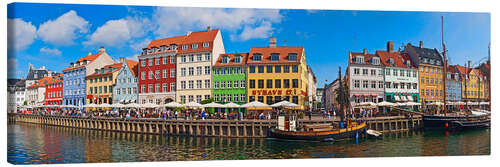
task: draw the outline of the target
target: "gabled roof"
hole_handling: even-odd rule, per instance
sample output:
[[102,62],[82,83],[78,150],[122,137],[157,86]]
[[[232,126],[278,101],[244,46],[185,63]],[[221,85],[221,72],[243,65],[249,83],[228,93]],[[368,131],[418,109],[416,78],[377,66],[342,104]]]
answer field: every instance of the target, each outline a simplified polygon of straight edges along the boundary
[[32,85],[26,88],[31,88],[44,87],[45,85],[50,83],[51,82],[52,82],[53,77],[51,76],[47,76],[49,77],[45,77],[37,81],[37,83]]
[[457,65],[455,65],[456,68],[460,74],[467,74],[471,72],[471,68],[467,68],[463,66]]
[[[385,66],[390,67],[407,68],[416,68],[415,64],[413,62],[408,55],[400,53],[401,52],[396,52],[380,51],[376,51],[376,54],[380,57],[381,63]],[[392,58],[394,62],[393,66],[392,64],[388,61]],[[405,62],[410,61],[410,67],[407,66]]]
[[127,59],[126,60],[127,66],[128,66],[132,74],[132,75],[137,76],[138,68],[138,62],[136,61],[131,60]]
[[[417,46],[414,46],[409,43],[405,46],[404,52],[412,56],[418,57],[420,59],[421,57],[435,59],[439,61],[441,65],[442,63],[443,65],[443,60],[441,54],[436,50],[438,49],[423,48],[423,47],[421,48]],[[419,62],[415,62],[416,64],[420,63],[422,63],[417,60],[415,60]]]
[[[88,61],[90,62],[86,64],[89,64],[96,59],[101,55],[103,55],[101,54],[105,52],[99,52],[99,53],[91,55],[86,56],[79,59],[74,63],[79,62]],[[82,68],[86,66],[82,64],[78,65],[80,66],[76,66],[72,67],[70,66],[64,69],[63,71],[71,70],[76,69]]]
[[[221,54],[218,59],[214,66],[215,67],[232,66],[242,66],[246,64],[248,56],[249,53],[232,53],[228,54]],[[236,54],[241,56],[241,61],[240,63],[236,63],[234,62]],[[229,58],[229,60],[227,64],[223,64],[222,61],[223,57],[227,55]]]
[[350,52],[351,56],[351,60],[350,61],[349,59],[350,63],[357,64],[356,61],[356,56],[363,56],[364,58],[365,64],[371,64],[371,59],[374,57],[380,57],[375,54],[366,53],[366,54],[364,53]]
[[[206,51],[211,51],[213,47],[213,42],[215,38],[219,32],[219,29],[214,29],[212,30],[194,32],[184,35],[165,38],[151,41],[147,47],[145,48],[150,49],[154,47],[160,48],[163,45],[169,46],[173,44],[178,45],[177,52],[180,53],[201,52]],[[209,42],[209,47],[205,48],[201,45],[205,42]],[[193,49],[191,45],[191,44],[195,44],[195,43],[199,44],[197,49]],[[186,45],[184,44],[188,45],[188,49],[183,51],[182,46],[182,45]],[[158,54],[156,53],[151,53],[154,54]],[[168,50],[166,51],[170,51],[172,50]]]
[[458,72],[455,67],[456,66],[450,65],[448,65],[447,72],[450,73],[454,73],[452,74],[457,73],[458,73]]
[[106,69],[113,68],[115,69],[110,72],[107,71],[107,72],[97,74],[94,72],[93,74],[86,76],[89,77],[99,76],[103,75],[110,74],[116,71],[120,70],[123,64],[124,63],[117,63],[113,64],[107,65],[102,68]]
[[[267,64],[274,63],[300,63],[304,50],[304,47],[300,46],[299,47],[287,46],[277,46],[275,47],[251,47],[250,52],[247,59],[247,64]],[[279,61],[271,61],[271,54],[273,53],[279,53],[280,55]],[[262,61],[253,61],[253,55],[256,54],[262,54]],[[295,61],[289,61],[289,54],[290,54],[293,53],[297,54],[297,60]]]

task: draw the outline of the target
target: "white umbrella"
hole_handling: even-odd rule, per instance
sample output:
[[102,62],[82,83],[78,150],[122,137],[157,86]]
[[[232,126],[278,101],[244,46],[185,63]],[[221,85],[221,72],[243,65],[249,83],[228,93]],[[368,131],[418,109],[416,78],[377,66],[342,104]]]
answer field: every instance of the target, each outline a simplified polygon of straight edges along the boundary
[[136,108],[140,106],[136,103],[130,103],[123,106],[126,106],[124,107],[131,108]]
[[378,103],[375,105],[380,106],[394,106],[397,104],[385,101],[383,101]]
[[227,106],[220,104],[214,102],[210,102],[212,103],[204,104],[203,107],[218,108],[222,108]]
[[397,102],[396,105],[399,106],[407,106],[407,104],[405,103],[401,103]]
[[255,107],[269,107],[271,106],[257,101],[254,101],[246,104],[241,105],[240,107],[244,108]]
[[112,107],[119,108],[124,108],[125,106],[125,105],[120,103],[116,103],[112,105]]
[[354,106],[375,106],[376,104],[372,102],[361,102],[363,103],[359,103]]
[[198,107],[202,107],[204,106],[200,104],[193,101],[188,103],[187,103],[182,106],[194,108]]
[[151,103],[147,103],[140,105],[141,107],[146,108],[155,108],[159,107],[159,105]]
[[230,108],[238,108],[241,106],[232,102],[229,103],[225,104],[224,103],[223,107]]
[[171,103],[164,104],[163,107],[175,108],[182,107],[182,104],[180,104],[176,102],[169,102]]
[[445,105],[441,102],[432,102],[434,103],[430,103],[429,105]]
[[77,106],[73,105],[67,105],[64,107],[71,108],[77,108]]
[[112,107],[110,104],[104,103],[99,105],[98,106],[98,107],[103,108],[107,108]]
[[270,107],[297,107],[298,105],[294,103],[289,102],[285,100],[280,102],[270,105],[272,106]]
[[481,102],[478,104],[483,105],[489,105],[489,102]]
[[406,104],[410,106],[417,106],[422,105],[420,103],[412,102],[407,102]]

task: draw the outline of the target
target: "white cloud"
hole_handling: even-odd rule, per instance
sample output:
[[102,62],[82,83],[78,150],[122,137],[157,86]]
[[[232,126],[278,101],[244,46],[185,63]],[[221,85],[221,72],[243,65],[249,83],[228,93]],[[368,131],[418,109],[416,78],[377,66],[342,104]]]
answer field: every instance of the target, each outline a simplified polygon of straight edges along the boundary
[[44,41],[52,44],[59,45],[70,45],[74,43],[73,41],[79,34],[83,34],[88,32],[89,25],[88,21],[81,17],[73,10],[71,10],[54,20],[50,20],[40,25],[38,32],[38,36]]
[[61,56],[62,52],[56,48],[52,49],[50,48],[44,47],[40,49],[40,51],[41,55],[48,56]]
[[274,29],[272,26],[272,24],[270,22],[264,21],[260,26],[256,27],[252,27],[247,25],[243,30],[238,36],[235,35],[231,36],[231,39],[235,41],[244,41],[252,39],[261,38],[267,38],[271,36]]
[[26,22],[21,19],[17,18],[15,19],[8,19],[8,48],[11,49],[18,50],[22,50],[24,49],[33,43],[35,38],[36,38],[36,27],[30,22]]
[[143,18],[138,18],[128,17],[122,19],[116,20],[112,20],[108,21],[103,25],[97,29],[94,33],[89,36],[89,40],[84,42],[85,45],[105,45],[109,47],[117,47],[122,45],[126,43],[131,39],[144,36],[149,30],[147,26],[150,20]]
[[142,48],[144,48],[148,46],[151,40],[150,38],[147,38],[141,41],[136,41],[130,42],[130,47],[134,50],[138,52],[142,52]]
[[158,24],[154,30],[154,34],[161,37],[184,34],[187,31],[193,31],[206,28],[207,26],[211,26],[215,28],[221,28],[231,32],[234,37],[240,30],[247,35],[238,35],[246,38],[240,40],[246,40],[254,38],[264,38],[268,36],[264,35],[256,35],[251,32],[266,32],[270,29],[272,32],[272,23],[277,23],[281,22],[282,16],[278,10],[268,9],[234,9],[212,8],[181,8],[159,7],[154,10],[152,22]]
[[129,57],[126,57],[126,59],[137,61],[138,61],[138,58],[139,54],[134,55]]

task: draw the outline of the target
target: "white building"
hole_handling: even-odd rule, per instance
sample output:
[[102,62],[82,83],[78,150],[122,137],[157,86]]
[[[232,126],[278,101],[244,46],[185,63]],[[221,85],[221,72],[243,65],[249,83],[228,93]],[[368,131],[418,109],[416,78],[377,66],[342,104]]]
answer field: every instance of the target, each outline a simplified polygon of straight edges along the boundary
[[21,106],[24,104],[25,98],[25,81],[22,77],[21,79],[8,79],[7,86],[8,86],[7,93],[8,100],[7,98],[8,104],[7,111],[10,112],[14,112],[17,110],[17,106]]
[[317,82],[316,77],[313,71],[312,72],[312,68],[309,65],[307,66],[308,70],[308,87],[307,91],[308,95],[308,106],[310,110],[311,110],[316,108],[316,104],[322,101],[317,101],[316,94],[316,84]]
[[349,99],[352,106],[357,103],[366,102],[372,102],[376,103],[380,102],[384,100],[384,85],[383,66],[382,68],[380,57],[374,54],[369,54],[365,48],[363,53],[359,53],[349,52],[349,63],[347,73],[348,79],[347,79],[349,90]]
[[48,82],[52,80],[52,77],[43,77],[43,78],[37,81],[32,85],[27,87],[26,90],[26,95],[25,93],[27,104],[30,105],[44,105],[45,101],[45,92],[46,90],[45,86]]

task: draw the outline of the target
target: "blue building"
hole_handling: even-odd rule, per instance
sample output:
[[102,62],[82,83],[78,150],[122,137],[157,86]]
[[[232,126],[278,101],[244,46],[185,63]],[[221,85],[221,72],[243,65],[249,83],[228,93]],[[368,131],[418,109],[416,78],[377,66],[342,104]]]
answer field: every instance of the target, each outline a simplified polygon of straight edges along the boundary
[[116,77],[116,85],[113,86],[113,104],[118,103],[137,103],[138,99],[138,80],[137,76],[138,70],[138,62],[121,58],[120,57],[120,62],[123,64]]
[[83,57],[74,62],[71,62],[69,67],[65,68],[63,71],[64,75],[63,76],[63,104],[68,105],[82,106],[85,105],[86,93],[86,76],[92,74],[95,70],[110,64],[114,64],[115,63],[111,57],[106,53],[104,47],[101,47],[97,54],[93,54],[89,53],[88,56]]
[[451,101],[453,102],[460,101],[462,100],[461,95],[462,90],[461,79],[459,74],[458,71],[455,66],[448,66],[447,73],[446,88],[447,98],[446,96],[447,101]]

